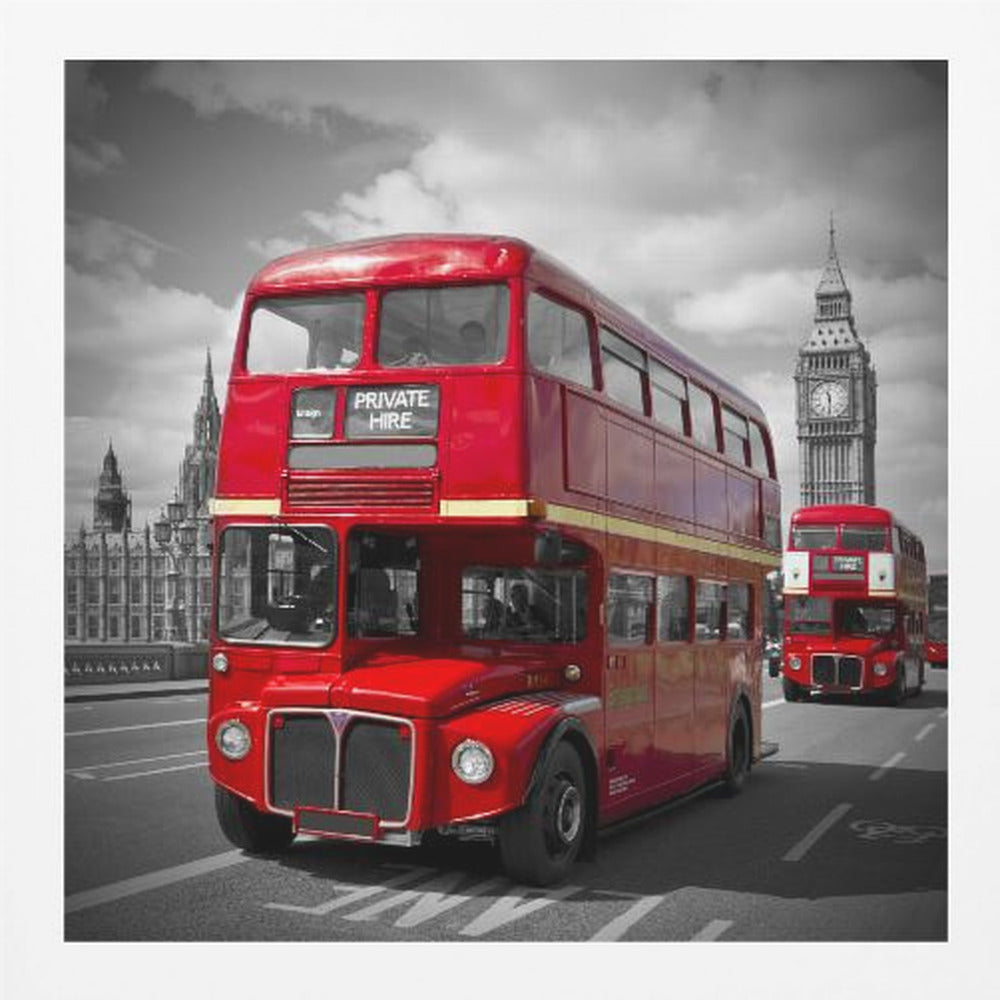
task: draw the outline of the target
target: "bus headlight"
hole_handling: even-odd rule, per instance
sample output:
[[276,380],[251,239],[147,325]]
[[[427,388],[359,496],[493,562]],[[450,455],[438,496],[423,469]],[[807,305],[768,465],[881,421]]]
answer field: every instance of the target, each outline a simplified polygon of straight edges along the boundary
[[212,659],[212,666],[215,671],[221,674],[227,672],[228,668],[228,659],[225,653],[219,652],[214,655]]
[[888,668],[887,664],[879,662],[874,665],[874,672],[876,676],[881,677],[885,677],[888,672]]
[[477,785],[486,781],[494,771],[494,760],[491,751],[482,743],[476,740],[468,739],[457,745],[453,752],[451,761],[454,772],[464,782],[473,785]]
[[221,753],[230,760],[241,760],[249,753],[252,741],[249,730],[241,721],[231,720],[222,724],[216,732],[216,744]]
[[788,663],[789,669],[793,671],[797,671],[801,669],[801,661],[800,657],[792,655],[788,659]]

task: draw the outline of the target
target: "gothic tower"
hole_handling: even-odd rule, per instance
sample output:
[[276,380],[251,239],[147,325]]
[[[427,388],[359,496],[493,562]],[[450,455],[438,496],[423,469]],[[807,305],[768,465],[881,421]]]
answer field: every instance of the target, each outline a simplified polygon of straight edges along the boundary
[[215,394],[210,352],[207,352],[202,394],[194,416],[192,442],[186,445],[180,473],[179,496],[193,513],[200,511],[214,490],[219,434],[221,422],[220,413]]
[[799,349],[795,378],[802,506],[847,503],[875,504],[876,377],[869,353],[856,331],[851,299],[837,255],[831,218],[827,261],[815,294],[816,306],[812,328]]
[[117,533],[131,528],[131,499],[124,490],[116,456],[109,440],[109,447],[103,461],[103,466],[99,478],[97,491],[94,498],[93,530],[97,532],[108,532]]

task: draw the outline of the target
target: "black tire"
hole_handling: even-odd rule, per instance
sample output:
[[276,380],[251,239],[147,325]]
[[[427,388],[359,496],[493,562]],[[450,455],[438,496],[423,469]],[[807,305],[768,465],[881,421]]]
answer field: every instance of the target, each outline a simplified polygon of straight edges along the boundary
[[290,845],[295,836],[291,819],[285,816],[261,812],[245,800],[221,787],[215,786],[215,803],[217,818],[223,833],[234,846],[255,854],[272,854],[281,852]]
[[586,786],[583,767],[577,752],[568,742],[562,741],[555,747],[537,784],[523,807],[501,817],[499,828],[500,853],[504,870],[512,881],[535,886],[547,886],[564,879],[577,858],[586,833],[588,790]]
[[802,700],[802,694],[800,686],[785,676],[782,681],[783,692],[786,702],[794,702]]
[[897,666],[895,681],[889,691],[888,696],[889,704],[894,707],[900,706],[906,697],[907,692],[905,676],[905,666],[900,662]]
[[744,705],[740,700],[733,711],[730,723],[727,747],[726,768],[723,778],[723,792],[731,797],[740,793],[750,776],[751,755],[750,725]]

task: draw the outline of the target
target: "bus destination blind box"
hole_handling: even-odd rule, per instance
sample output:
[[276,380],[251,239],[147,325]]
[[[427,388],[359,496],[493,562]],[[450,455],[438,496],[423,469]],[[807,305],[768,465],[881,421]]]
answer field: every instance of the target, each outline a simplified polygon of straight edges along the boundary
[[439,388],[431,385],[400,385],[396,386],[353,388],[348,391],[346,425],[346,435],[350,438],[393,437],[403,436],[432,437],[437,433],[439,405]]

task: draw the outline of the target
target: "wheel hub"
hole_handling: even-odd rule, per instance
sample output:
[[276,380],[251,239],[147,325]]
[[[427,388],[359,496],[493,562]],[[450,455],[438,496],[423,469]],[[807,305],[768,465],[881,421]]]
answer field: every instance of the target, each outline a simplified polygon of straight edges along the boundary
[[561,790],[557,799],[555,814],[555,830],[560,841],[567,846],[573,843],[579,832],[582,822],[582,800],[578,789],[573,784],[567,784]]

